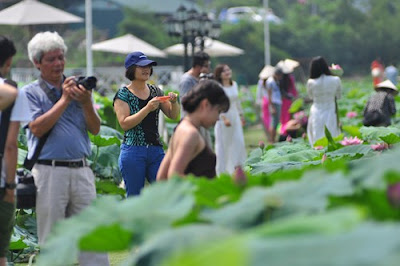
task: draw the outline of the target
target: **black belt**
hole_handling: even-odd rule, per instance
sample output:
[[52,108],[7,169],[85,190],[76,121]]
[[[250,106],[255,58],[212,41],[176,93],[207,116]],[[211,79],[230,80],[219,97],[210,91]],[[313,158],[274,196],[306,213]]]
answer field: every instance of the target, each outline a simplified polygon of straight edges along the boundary
[[76,168],[83,167],[87,165],[85,161],[86,160],[72,161],[65,161],[47,160],[38,160],[37,162],[38,164],[56,166],[65,167]]

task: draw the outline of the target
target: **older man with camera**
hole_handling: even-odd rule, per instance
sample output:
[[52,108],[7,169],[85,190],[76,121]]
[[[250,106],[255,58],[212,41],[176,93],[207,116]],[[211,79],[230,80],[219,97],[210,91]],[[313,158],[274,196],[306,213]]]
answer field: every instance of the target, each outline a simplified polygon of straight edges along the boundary
[[[100,129],[100,119],[93,106],[91,88],[86,88],[74,77],[67,78],[63,75],[67,48],[61,36],[56,32],[40,32],[33,37],[28,44],[28,51],[29,59],[40,72],[40,76],[37,80],[23,88],[26,92],[33,118],[29,124],[28,139],[28,158],[38,159],[31,170],[37,187],[36,208],[39,244],[44,245],[54,225],[58,221],[74,215],[80,212],[90,204],[96,196],[95,181],[94,175],[85,158],[91,154],[91,146],[87,131],[93,134],[98,134]],[[80,265],[109,265],[107,254],[87,252],[81,252],[79,256]],[[33,155],[39,143],[42,138],[47,138],[38,157]]]

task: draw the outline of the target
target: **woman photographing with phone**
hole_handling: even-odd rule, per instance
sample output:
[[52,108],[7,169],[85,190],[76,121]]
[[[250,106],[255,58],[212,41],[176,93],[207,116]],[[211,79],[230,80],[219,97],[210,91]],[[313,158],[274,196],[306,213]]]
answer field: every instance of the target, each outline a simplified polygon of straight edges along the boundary
[[156,61],[149,60],[142,52],[133,52],[126,57],[125,62],[126,71],[125,75],[132,83],[120,89],[117,93],[114,99],[114,108],[121,128],[125,131],[123,144],[121,146],[119,161],[119,166],[126,186],[127,196],[138,195],[143,187],[146,179],[151,183],[156,180],[157,171],[164,156],[163,146],[158,132],[158,118],[160,109],[168,118],[175,119],[178,117],[180,107],[177,101],[177,94],[170,92],[166,97],[158,87],[147,83],[153,72],[153,66],[157,65]]

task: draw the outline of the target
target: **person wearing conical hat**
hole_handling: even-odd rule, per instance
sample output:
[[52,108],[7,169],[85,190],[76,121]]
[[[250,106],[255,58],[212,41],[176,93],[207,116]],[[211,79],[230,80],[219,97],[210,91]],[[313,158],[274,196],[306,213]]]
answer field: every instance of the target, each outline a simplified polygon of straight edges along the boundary
[[398,89],[390,80],[386,80],[376,85],[375,90],[377,91],[369,99],[364,109],[363,113],[364,117],[363,122],[364,126],[387,126],[391,125],[391,116],[395,115],[396,111],[394,96],[398,94]]

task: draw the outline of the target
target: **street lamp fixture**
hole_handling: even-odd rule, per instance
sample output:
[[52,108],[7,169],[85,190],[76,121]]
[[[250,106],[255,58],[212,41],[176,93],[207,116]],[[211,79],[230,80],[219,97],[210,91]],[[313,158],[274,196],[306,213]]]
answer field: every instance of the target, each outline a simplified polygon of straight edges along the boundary
[[174,15],[169,16],[166,20],[166,29],[169,35],[173,37],[181,37],[184,47],[184,69],[185,71],[189,69],[188,54],[188,44],[191,43],[191,52],[193,57],[196,46],[199,46],[200,50],[203,51],[205,47],[204,46],[204,41],[206,37],[213,39],[219,38],[220,32],[220,25],[219,21],[210,19],[206,12],[200,13],[193,9],[188,10],[182,4],[177,10]]

